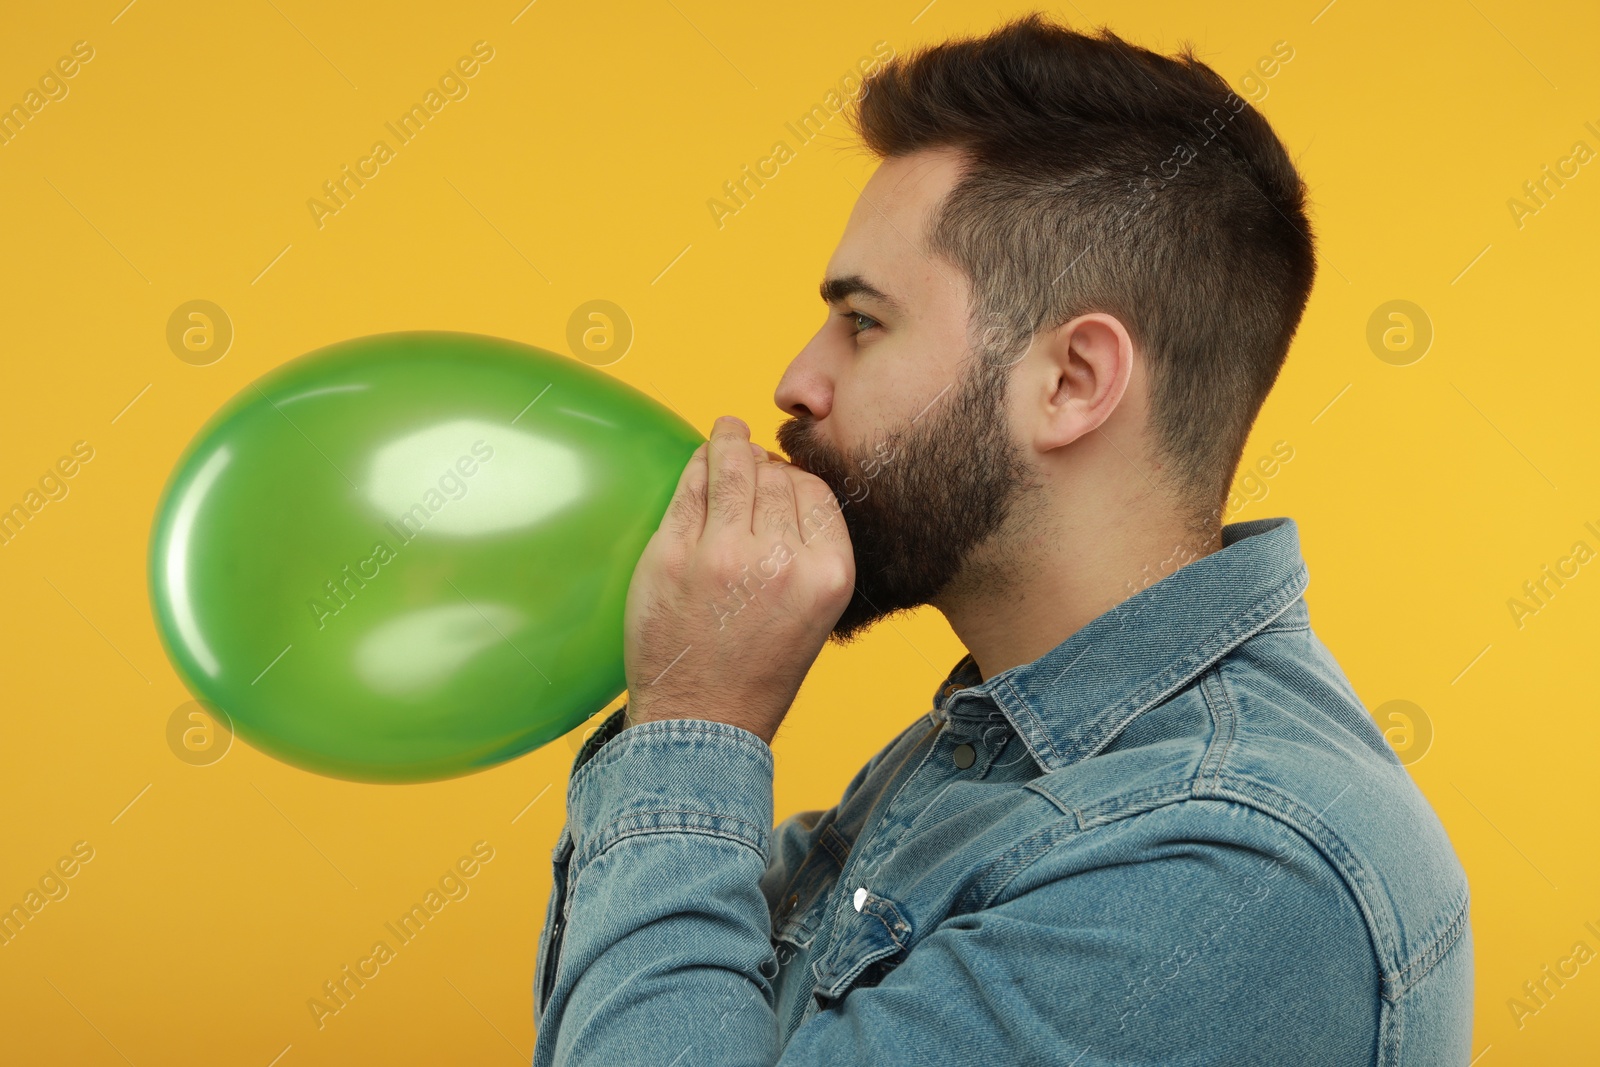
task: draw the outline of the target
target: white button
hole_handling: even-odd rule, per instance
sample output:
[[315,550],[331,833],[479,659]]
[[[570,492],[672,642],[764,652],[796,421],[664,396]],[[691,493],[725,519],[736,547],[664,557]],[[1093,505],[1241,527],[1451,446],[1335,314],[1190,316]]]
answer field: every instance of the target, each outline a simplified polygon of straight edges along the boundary
[[868,895],[868,891],[864,886],[855,891],[853,902],[856,911],[860,912]]

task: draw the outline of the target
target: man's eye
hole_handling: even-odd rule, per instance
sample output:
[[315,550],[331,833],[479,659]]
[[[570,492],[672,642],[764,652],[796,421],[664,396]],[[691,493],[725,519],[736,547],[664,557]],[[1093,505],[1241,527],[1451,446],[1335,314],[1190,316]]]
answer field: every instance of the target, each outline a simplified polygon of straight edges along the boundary
[[858,335],[880,324],[867,315],[857,312],[846,311],[840,314],[853,326],[853,334]]

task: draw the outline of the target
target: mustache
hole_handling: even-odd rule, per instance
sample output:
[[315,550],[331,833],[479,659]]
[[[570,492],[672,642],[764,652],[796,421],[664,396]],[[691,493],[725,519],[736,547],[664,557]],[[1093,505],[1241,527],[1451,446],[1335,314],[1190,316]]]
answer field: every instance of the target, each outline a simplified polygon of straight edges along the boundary
[[819,439],[812,418],[802,416],[789,419],[780,426],[775,435],[780,448],[794,466],[823,480],[844,503],[843,481],[851,472],[850,457]]
[[[816,477],[827,485],[842,511],[852,504],[879,511],[885,505],[880,502],[868,503],[868,498],[876,496],[905,477],[906,472],[898,469],[909,461],[903,457],[913,443],[906,429],[885,434],[870,448],[855,450],[840,450],[818,439],[813,419],[796,416],[779,427],[776,436],[794,466]],[[853,530],[856,520],[846,518]],[[892,466],[896,471],[885,479]]]
[[832,451],[817,440],[813,421],[808,417],[797,416],[791,418],[780,425],[775,434],[778,445],[792,464],[810,473],[821,476],[816,467],[837,467],[837,458]]

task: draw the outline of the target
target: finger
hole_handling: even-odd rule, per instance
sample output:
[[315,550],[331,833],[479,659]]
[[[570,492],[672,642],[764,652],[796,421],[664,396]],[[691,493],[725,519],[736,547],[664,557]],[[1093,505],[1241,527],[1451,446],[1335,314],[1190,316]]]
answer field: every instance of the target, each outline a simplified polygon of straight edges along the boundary
[[797,516],[801,518],[801,550],[810,552],[808,568],[823,595],[842,612],[855,590],[856,560],[847,525],[840,503],[830,488],[822,479],[793,467],[787,467],[783,469],[795,488]]
[[749,529],[754,505],[756,460],[752,452],[748,428],[740,419],[722,415],[714,424],[709,443],[706,533],[716,529],[742,532]]
[[840,504],[836,496],[823,480],[789,464],[781,468],[792,483],[796,505],[796,515],[802,545],[817,547],[842,544],[849,546],[848,533]]
[[782,540],[790,542],[793,548],[799,549],[795,542],[797,512],[793,483],[784,470],[786,463],[762,461],[756,464],[756,495],[752,519],[751,532],[767,541]]
[[674,536],[692,545],[700,539],[706,518],[708,466],[707,462],[708,444],[702,443],[695,451],[683,468],[663,523]]

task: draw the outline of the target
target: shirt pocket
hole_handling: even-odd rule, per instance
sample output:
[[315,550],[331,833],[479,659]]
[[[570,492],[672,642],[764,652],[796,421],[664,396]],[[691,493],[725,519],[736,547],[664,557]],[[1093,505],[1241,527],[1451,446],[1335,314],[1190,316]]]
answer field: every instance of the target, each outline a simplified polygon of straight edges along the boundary
[[779,965],[810,947],[816,935],[831,889],[837,882],[850,849],[850,843],[830,824],[822,830],[808,855],[791,881],[778,895],[772,915],[772,938],[779,952]]
[[833,931],[830,945],[812,966],[817,981],[812,993],[816,1004],[822,1010],[844,998],[851,989],[876,985],[906,957],[915,938],[909,912],[892,899],[867,890],[861,894],[859,909],[846,909]]

